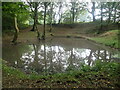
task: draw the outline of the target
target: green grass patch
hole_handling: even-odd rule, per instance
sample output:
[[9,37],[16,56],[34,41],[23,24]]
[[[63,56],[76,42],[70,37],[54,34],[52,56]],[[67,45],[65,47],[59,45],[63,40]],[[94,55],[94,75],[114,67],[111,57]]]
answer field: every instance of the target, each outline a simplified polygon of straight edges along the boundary
[[90,38],[90,39],[95,41],[99,43],[101,43],[108,46],[115,48],[120,48],[119,43],[119,37],[118,39],[119,31],[117,30],[111,30],[113,31],[109,31],[100,35],[99,36]]

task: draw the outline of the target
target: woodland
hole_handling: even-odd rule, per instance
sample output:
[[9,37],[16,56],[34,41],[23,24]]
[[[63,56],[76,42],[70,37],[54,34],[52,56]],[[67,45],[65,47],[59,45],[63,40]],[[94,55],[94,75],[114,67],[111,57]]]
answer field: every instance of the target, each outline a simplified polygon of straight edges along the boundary
[[2,43],[0,43],[2,46],[2,57],[0,60],[2,68],[2,84],[3,88],[106,88],[119,89],[120,87],[120,43],[119,45],[120,39],[120,2],[81,2],[77,0],[74,2],[42,2],[39,0],[36,3],[31,0],[23,0],[20,2],[1,2],[2,6],[0,8],[2,8]]

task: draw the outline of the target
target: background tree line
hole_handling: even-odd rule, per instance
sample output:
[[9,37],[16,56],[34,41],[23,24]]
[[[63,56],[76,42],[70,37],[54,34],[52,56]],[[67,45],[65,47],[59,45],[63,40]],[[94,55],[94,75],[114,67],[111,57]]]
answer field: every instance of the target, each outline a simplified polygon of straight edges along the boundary
[[[3,2],[2,5],[2,27],[3,31],[5,30],[9,30],[13,31],[14,29],[14,37],[12,41],[15,42],[16,42],[18,36],[19,30],[20,28],[20,30],[30,25],[34,26],[33,27],[31,30],[31,31],[35,31],[37,32],[37,36],[39,40],[41,39],[45,39],[46,24],[50,25],[50,28],[49,30],[51,33],[52,29],[52,25],[59,24],[71,24],[78,23],[95,22],[99,22],[100,24],[100,28],[97,33],[101,33],[103,30],[103,26],[115,23],[119,24],[120,20],[120,2],[90,2],[92,3],[84,2],[78,2],[80,1],[72,2],[39,2],[41,1],[35,2],[31,2],[31,0],[27,0],[27,2]],[[38,29],[37,26],[41,24],[43,24],[43,31],[41,36],[41,33]]]

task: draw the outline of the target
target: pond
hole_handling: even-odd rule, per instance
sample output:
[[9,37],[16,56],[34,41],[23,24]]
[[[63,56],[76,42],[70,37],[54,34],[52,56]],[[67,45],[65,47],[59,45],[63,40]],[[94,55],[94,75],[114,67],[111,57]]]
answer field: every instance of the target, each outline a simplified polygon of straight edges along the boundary
[[43,74],[49,74],[60,73],[65,72],[70,70],[74,70],[81,69],[79,68],[83,65],[87,65],[94,66],[96,61],[99,60],[107,62],[120,62],[120,58],[118,56],[118,51],[112,49],[105,46],[100,45],[84,39],[78,38],[50,38],[45,41],[40,41],[39,43],[29,44],[28,45],[26,44],[10,45],[10,44],[3,45],[2,50],[2,58],[7,61],[8,61],[10,65],[18,69],[19,69],[28,74],[34,73]]

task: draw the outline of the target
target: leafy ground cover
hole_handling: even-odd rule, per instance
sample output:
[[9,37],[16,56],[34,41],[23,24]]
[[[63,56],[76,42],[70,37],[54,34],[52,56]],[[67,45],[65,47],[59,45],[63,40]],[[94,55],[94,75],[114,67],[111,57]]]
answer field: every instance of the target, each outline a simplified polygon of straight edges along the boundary
[[4,62],[6,61],[3,61],[3,67],[2,65],[3,73],[3,87],[6,88],[40,88],[120,88],[120,81],[119,83],[120,77],[120,65],[119,63],[111,62],[102,62],[98,60],[95,65],[91,67],[86,65],[85,66],[83,65],[79,70],[69,71],[65,73],[59,73],[51,75],[39,75],[32,73],[34,74],[26,74],[23,72],[22,72],[19,70],[12,67],[11,67],[5,63]]

